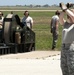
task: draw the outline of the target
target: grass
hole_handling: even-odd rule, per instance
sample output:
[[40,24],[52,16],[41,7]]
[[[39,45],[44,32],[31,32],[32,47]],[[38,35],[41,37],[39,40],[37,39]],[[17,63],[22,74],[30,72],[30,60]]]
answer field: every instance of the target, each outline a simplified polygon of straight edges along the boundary
[[34,30],[36,34],[36,49],[38,50],[45,49],[49,49],[50,47],[49,48],[50,44],[49,46],[50,42],[51,41],[49,41],[51,37],[50,37],[49,33],[50,33],[48,28],[50,27],[47,25],[36,25],[32,28],[36,28]]
[[[35,32],[36,36],[36,50],[51,50],[52,42],[52,34],[50,32],[50,22],[51,18],[54,14],[54,10],[53,12],[47,11],[30,11],[30,15],[31,15],[34,21],[33,30]],[[62,28],[59,24],[59,36],[57,44],[57,50],[60,50],[61,44],[61,32],[62,34],[61,30],[62,32]],[[15,11],[14,14],[16,14],[17,13],[20,17],[21,19],[23,17],[23,13],[25,12],[19,11],[20,12]],[[6,13],[4,10],[3,14],[4,12],[4,16],[9,13],[11,13],[6,11]]]
[[[52,34],[50,32],[50,22],[51,18],[54,14],[54,12],[36,12],[34,13],[33,11],[32,15],[33,13],[36,14],[32,16],[34,20],[34,24],[33,28],[36,34],[36,49],[39,50],[51,50],[52,42]],[[57,49],[60,50],[61,44],[61,34],[62,28],[60,24],[59,27],[59,36],[57,44]]]

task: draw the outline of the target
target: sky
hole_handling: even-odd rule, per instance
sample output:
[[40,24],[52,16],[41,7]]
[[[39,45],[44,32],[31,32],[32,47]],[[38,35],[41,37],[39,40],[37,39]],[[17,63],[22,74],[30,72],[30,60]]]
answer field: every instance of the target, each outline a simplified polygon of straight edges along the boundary
[[57,4],[58,6],[60,2],[66,3],[70,2],[74,3],[74,0],[0,0],[0,6],[6,6],[7,5],[11,6],[14,5],[12,6],[17,5],[31,5],[29,4],[36,5],[46,5],[44,4],[52,5]]

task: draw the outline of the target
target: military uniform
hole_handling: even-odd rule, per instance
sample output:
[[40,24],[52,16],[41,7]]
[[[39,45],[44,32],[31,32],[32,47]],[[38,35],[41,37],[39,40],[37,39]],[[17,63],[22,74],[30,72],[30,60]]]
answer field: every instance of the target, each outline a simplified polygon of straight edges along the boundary
[[62,37],[62,41],[63,39],[62,44],[61,57],[61,66],[63,75],[74,75],[74,34],[73,36],[74,32],[74,24],[69,23],[65,22],[63,31],[62,34],[63,32]]
[[[64,26],[62,33],[62,44],[61,57],[61,67],[63,75],[74,75],[74,9],[68,9],[67,5],[63,3],[60,3],[60,8],[61,6],[62,11],[59,16],[60,22],[60,24]],[[67,15],[67,19],[65,21],[64,16],[65,15]],[[68,2],[68,4],[69,4],[69,3]],[[66,23],[66,21],[67,21],[67,22]]]
[[58,37],[58,31],[56,29],[56,22],[60,20],[59,19],[58,15],[54,15],[52,18],[51,23],[51,31],[53,39],[52,44],[52,48],[53,50],[56,46],[57,41]]

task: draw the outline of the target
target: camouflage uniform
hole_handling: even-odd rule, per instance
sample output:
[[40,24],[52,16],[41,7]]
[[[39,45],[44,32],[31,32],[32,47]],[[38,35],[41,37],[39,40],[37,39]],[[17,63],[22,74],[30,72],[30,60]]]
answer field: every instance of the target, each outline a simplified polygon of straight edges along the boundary
[[63,75],[74,75],[74,42],[71,44],[65,44],[67,45],[63,44],[62,46],[61,57],[61,66]]
[[[59,4],[61,5],[60,6],[62,10],[62,12],[61,12],[59,17],[60,21],[60,24],[64,26],[62,33],[62,44],[61,57],[61,67],[63,75],[74,75],[74,9],[68,9],[69,7],[65,4],[63,2]],[[64,15],[67,15],[67,19],[66,20]],[[69,4],[69,3],[68,2],[68,4]],[[70,5],[70,7],[71,7],[71,6]]]
[[[68,34],[70,35],[69,36],[68,35],[64,41],[65,34],[64,36],[65,32],[63,35],[62,49],[61,52],[61,67],[63,75],[74,75],[74,34],[73,36],[74,29],[70,30],[72,32]],[[72,24],[65,23],[64,28],[65,30],[65,28],[68,29],[71,25]],[[64,31],[63,30],[63,32],[64,32]],[[72,42],[72,40],[73,40],[73,41]]]
[[55,26],[52,30],[52,35],[53,39],[52,44],[52,49],[55,48],[56,48],[56,44],[58,39],[58,35],[56,31]]

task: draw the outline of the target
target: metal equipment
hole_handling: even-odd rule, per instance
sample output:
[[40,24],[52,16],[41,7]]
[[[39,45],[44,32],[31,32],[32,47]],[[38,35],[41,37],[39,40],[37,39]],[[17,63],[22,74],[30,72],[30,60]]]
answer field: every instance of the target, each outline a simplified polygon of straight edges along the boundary
[[23,24],[22,24],[18,15],[9,14],[4,18],[3,25],[2,29],[0,29],[0,36],[1,34],[0,39],[0,54],[6,54],[13,53],[24,52],[28,52],[34,50],[35,50],[35,33],[29,28],[25,25],[24,27]]

